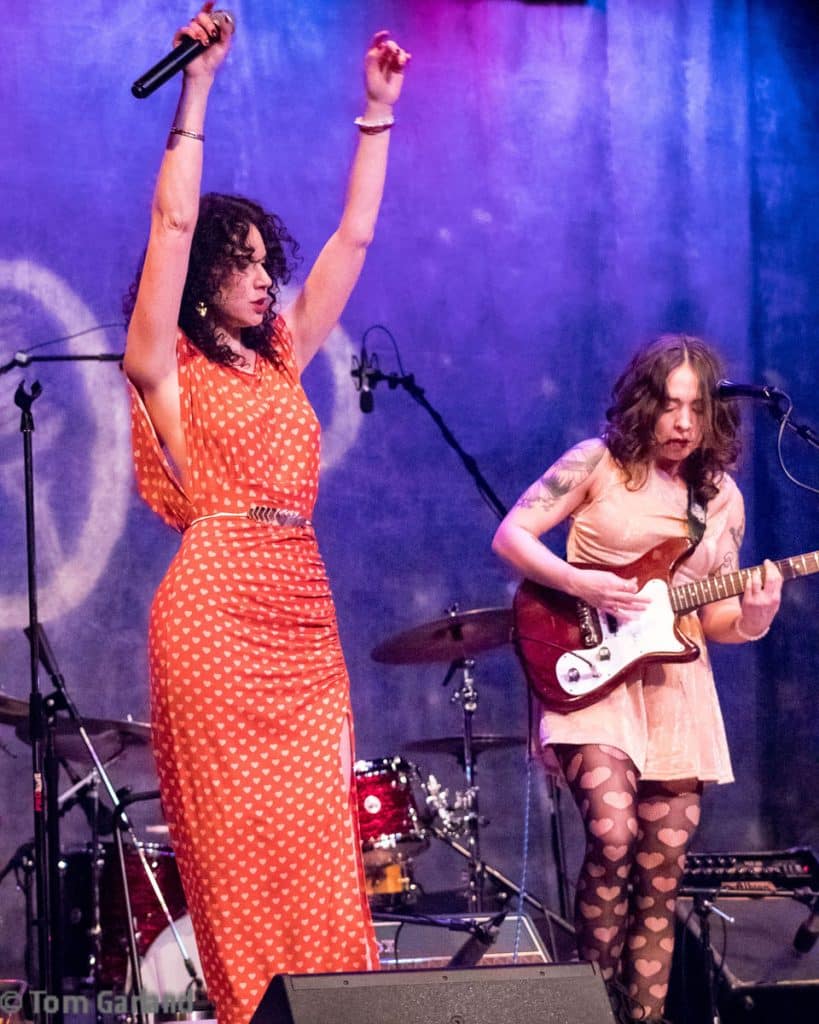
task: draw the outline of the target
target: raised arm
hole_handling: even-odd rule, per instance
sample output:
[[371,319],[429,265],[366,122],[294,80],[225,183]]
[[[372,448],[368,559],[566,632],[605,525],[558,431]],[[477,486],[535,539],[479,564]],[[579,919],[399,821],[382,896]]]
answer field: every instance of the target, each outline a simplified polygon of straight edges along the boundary
[[382,31],[375,35],[365,57],[365,78],[366,102],[358,144],[349,179],[345,203],[339,226],[324,246],[297,297],[283,314],[293,338],[299,369],[305,368],[336,324],[360,275],[367,249],[372,239],[383,193],[390,134],[387,124],[391,122],[393,106],[401,91],[404,69],[410,56]]
[[492,550],[529,579],[574,595],[595,606],[618,615],[639,611],[646,603],[636,596],[636,580],[624,580],[612,572],[577,569],[553,553],[539,538],[571,515],[589,496],[595,472],[605,452],[604,442],[592,438],[576,445],[557,460],[540,479],[527,489],[501,523],[493,539]]
[[[228,52],[232,34],[232,23],[223,17],[217,23],[212,15],[213,3],[208,1],[191,22],[177,33],[174,42],[177,46],[183,36],[193,37],[206,45],[206,52],[186,66],[180,98],[161,164],[153,198],[149,239],[135,305],[128,329],[124,367],[130,379],[142,390],[153,417],[156,401],[176,374],[175,345],[179,312],[187,271],[192,238],[198,214],[203,156],[204,123],[208,97],[217,70]],[[163,418],[160,411],[158,427]]]

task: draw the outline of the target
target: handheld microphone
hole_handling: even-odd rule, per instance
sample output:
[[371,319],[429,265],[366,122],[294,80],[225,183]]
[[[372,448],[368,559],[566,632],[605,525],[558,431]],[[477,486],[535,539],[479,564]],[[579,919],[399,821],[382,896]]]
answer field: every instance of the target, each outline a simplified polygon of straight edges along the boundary
[[793,947],[796,952],[803,954],[810,952],[819,937],[819,895],[812,900],[809,916],[799,927],[793,939]]
[[784,392],[775,387],[767,385],[742,384],[723,379],[716,384],[715,395],[720,400],[731,400],[741,398],[748,398],[770,403],[774,403],[787,396]]
[[[203,43],[186,35],[168,54],[133,83],[131,91],[136,98],[146,98],[204,51],[206,47]],[[221,31],[222,21],[235,28],[235,20],[229,11],[220,10],[213,13],[212,17]]]

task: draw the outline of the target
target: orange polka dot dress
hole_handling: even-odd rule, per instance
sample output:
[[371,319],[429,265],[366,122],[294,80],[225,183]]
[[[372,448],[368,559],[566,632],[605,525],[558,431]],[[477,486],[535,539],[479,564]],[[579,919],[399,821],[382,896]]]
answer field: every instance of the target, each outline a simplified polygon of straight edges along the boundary
[[[349,685],[328,582],[312,526],[283,526],[240,517],[252,504],[274,506],[310,517],[316,496],[319,458],[319,424],[300,384],[289,333],[280,319],[275,330],[280,366],[257,357],[253,375],[209,361],[181,334],[178,344],[179,392],[189,474],[184,490],[165,457],[139,394],[131,387],[133,446],[138,489],[150,507],[184,535],[180,548],[152,601],[149,637],[153,739],[164,809],[181,873],[210,998],[215,1003],[220,1024],[243,1024],[249,1020],[274,974],[376,969],[377,953],[366,895],[351,783],[342,780],[339,750],[344,727],[350,720]],[[238,516],[200,518],[227,511]]]

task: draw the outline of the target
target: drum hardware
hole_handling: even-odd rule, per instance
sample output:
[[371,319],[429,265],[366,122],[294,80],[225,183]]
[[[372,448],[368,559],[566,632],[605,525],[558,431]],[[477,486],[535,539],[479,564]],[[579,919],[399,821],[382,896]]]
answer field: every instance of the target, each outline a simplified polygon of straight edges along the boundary
[[[472,720],[479,700],[474,675],[475,662],[472,656],[510,642],[513,622],[511,608],[488,608],[462,612],[455,603],[448,609],[445,617],[421,625],[388,638],[371,651],[371,657],[378,662],[390,664],[416,664],[450,661],[442,686],[447,685],[459,670],[462,674],[462,682],[451,698],[452,703],[461,703],[463,711],[463,736],[416,741],[406,746],[408,752],[455,753],[464,773],[466,786],[454,797],[459,806],[449,806],[448,797],[428,793],[430,807],[437,812],[439,824],[432,828],[432,835],[447,843],[469,861],[468,904],[471,912],[482,911],[483,879],[489,877],[504,889],[520,895],[520,888],[480,859],[480,827],[483,823],[478,810],[478,787],[476,783],[476,759],[483,750],[504,748],[528,742],[522,737],[472,736]],[[568,922],[567,883],[559,791],[550,776],[552,851],[556,869],[561,915],[545,911],[546,915],[573,934],[573,928]],[[524,899],[538,909],[543,909],[540,903],[524,893]],[[466,836],[466,848],[456,842],[455,837]]]
[[[451,662],[441,685],[448,686],[457,673],[461,674],[460,682],[450,699],[451,704],[461,704],[463,725],[461,766],[464,772],[465,786],[460,793],[459,821],[470,852],[467,898],[470,911],[479,912],[483,911],[483,880],[480,851],[480,819],[478,803],[479,789],[476,783],[476,754],[472,731],[472,719],[477,709],[479,699],[474,674],[475,662],[472,655],[508,643],[511,637],[511,611],[502,607],[461,612],[456,602],[446,610],[446,616],[396,635],[374,648],[371,655],[374,660],[390,664],[413,664],[446,661]],[[452,828],[454,809],[445,808]]]
[[[137,999],[137,1016],[139,1024],[143,1024],[143,1014],[141,996],[143,987],[141,978],[140,959],[133,907],[128,877],[125,848],[122,836],[125,826],[135,840],[132,827],[127,824],[126,809],[130,804],[159,799],[160,795],[157,790],[123,796],[118,800],[114,810],[115,829],[114,834],[126,912],[129,963],[131,971],[131,992]],[[203,1002],[206,998],[203,981],[189,953],[160,887],[155,874],[148,862],[144,845],[136,841],[134,848],[151,889],[159,905],[183,960],[184,966],[194,990],[194,1001]]]
[[[440,828],[445,834],[455,837],[463,836],[469,832],[471,821],[476,817],[473,810],[477,797],[477,790],[465,791],[456,790],[452,802],[449,798],[449,790],[442,787],[435,775],[430,774],[423,786],[427,793],[426,804],[433,812],[433,819],[438,818]],[[477,823],[481,826],[488,824],[488,819],[481,817]]]
[[[94,766],[93,774],[80,781],[73,775],[74,786],[65,795],[64,804],[67,810],[74,795],[87,788],[89,783],[102,783],[114,806],[115,841],[125,901],[129,956],[131,960],[131,991],[138,997],[140,990],[138,937],[135,932],[123,833],[127,832],[142,871],[171,929],[175,930],[172,915],[141,843],[125,813],[126,806],[139,799],[157,799],[158,793],[130,797],[115,789],[91,736],[100,743],[107,764],[119,757],[127,747],[144,745],[150,740],[150,728],[146,723],[97,719],[83,720],[68,693],[42,627],[38,624],[36,632],[37,642],[32,644],[55,686],[55,691],[43,700],[48,716],[53,780],[49,788],[52,811],[49,826],[48,859],[48,919],[47,936],[50,940],[45,975],[40,952],[40,976],[51,980],[53,994],[63,992],[62,903],[60,890],[59,799],[56,795],[57,761],[68,770],[67,761],[80,759],[86,751]],[[100,918],[99,880],[94,877],[95,856],[92,861],[91,923],[88,932],[94,945],[88,954],[89,975],[85,980],[97,985],[102,968],[102,948],[96,945],[105,939]],[[16,734],[26,742],[30,742],[28,717],[23,718],[19,705],[28,706],[7,696],[0,703],[0,719],[14,725]],[[203,990],[201,979],[195,970],[182,940],[177,938],[198,999]],[[37,914],[32,909],[27,918],[30,935],[44,904],[38,889]],[[68,710],[69,719],[57,719],[59,710]],[[95,814],[92,831],[97,832],[99,817]],[[142,1022],[143,1012],[138,1008],[137,1018]],[[99,844],[95,833],[92,849]],[[43,943],[40,935],[38,949]]]
[[418,771],[414,764],[397,757],[356,761],[353,768],[361,842],[365,871],[373,871],[392,864],[406,862],[429,846],[429,836],[422,825],[412,790],[413,784],[420,786]]

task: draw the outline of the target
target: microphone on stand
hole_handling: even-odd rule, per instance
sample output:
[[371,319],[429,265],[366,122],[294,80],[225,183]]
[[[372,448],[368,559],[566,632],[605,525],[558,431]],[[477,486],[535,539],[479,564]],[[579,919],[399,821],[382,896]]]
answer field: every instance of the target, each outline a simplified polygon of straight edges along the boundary
[[723,379],[718,382],[715,389],[715,396],[721,400],[732,400],[740,398],[746,398],[758,400],[769,403],[775,403],[788,396],[783,391],[775,387],[767,385],[742,384]]
[[371,384],[371,376],[377,369],[377,358],[369,359],[365,344],[362,340],[360,357],[352,356],[352,364],[351,375],[356,381],[356,389],[359,393],[359,404],[361,412],[365,414],[372,413],[374,406],[374,396]]
[[[145,98],[152,93],[207,49],[203,43],[186,35],[167,55],[133,83],[131,91],[136,98]],[[235,28],[235,20],[228,10],[213,11],[213,18],[221,32],[222,21]]]
[[793,939],[793,947],[796,952],[803,954],[810,952],[819,937],[819,894],[813,898],[810,907],[810,914],[799,927]]
[[475,924],[472,933],[469,938],[450,960],[446,965],[446,969],[474,967],[496,940],[502,924],[507,915],[507,911],[502,911],[490,919],[484,924]]

